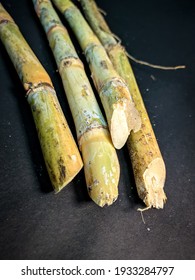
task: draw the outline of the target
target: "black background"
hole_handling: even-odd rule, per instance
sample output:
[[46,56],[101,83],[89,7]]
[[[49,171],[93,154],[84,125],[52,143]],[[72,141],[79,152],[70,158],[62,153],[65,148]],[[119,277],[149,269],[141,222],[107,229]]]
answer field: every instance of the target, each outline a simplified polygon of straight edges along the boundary
[[[0,45],[0,259],[195,259],[195,253],[195,175],[195,127],[194,123],[195,93],[195,2],[188,0],[166,0],[108,1],[98,0],[98,5],[107,12],[107,20],[112,31],[120,37],[128,52],[140,59],[162,65],[175,65],[186,64],[186,70],[169,71],[157,70],[131,62],[149,114],[166,164],[167,174],[165,189],[168,200],[163,210],[152,209],[143,213],[145,224],[136,208],[144,206],[137,195],[128,154],[126,147],[118,152],[121,168],[121,174],[119,186],[119,198],[113,205],[102,209],[95,205],[87,196],[83,169],[65,189],[58,194],[54,194],[46,171],[30,109],[24,96],[24,91],[19,79],[1,42]],[[15,20],[24,36],[52,79],[65,115],[75,137],[74,126],[54,59],[42,27],[37,18],[31,1],[3,0],[2,3]],[[84,60],[82,52],[76,43],[79,56]],[[75,43],[74,35],[70,32],[72,38]]]

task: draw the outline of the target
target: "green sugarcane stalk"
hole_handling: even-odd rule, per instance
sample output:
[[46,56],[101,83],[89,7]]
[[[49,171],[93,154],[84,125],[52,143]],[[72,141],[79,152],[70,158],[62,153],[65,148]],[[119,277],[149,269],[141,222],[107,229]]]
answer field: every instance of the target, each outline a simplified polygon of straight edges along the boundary
[[141,123],[138,112],[135,107],[127,86],[124,81],[119,75],[114,68],[104,48],[97,37],[93,32],[77,7],[69,0],[53,0],[54,3],[63,14],[74,32],[85,54],[91,70],[93,80],[100,97],[105,112],[113,143],[116,149],[120,149],[126,142],[131,130],[137,131],[140,129]]
[[79,145],[83,158],[85,175],[88,192],[93,201],[100,206],[110,205],[118,198],[118,185],[120,169],[116,151],[111,142],[110,136],[108,131],[107,124],[101,112],[88,79],[85,73],[83,65],[77,54],[66,29],[62,24],[52,5],[50,0],[33,0],[36,12],[47,35],[48,40],[56,61],[62,80],[65,91],[75,124],[76,128]]
[[0,3],[0,38],[4,45],[12,61],[25,89],[27,100],[31,108],[43,154],[48,173],[55,191],[58,192],[73,179],[83,166],[82,160],[78,149],[62,111],[50,78],[25,40],[14,21]]
[[140,114],[142,123],[141,128],[138,132],[131,132],[127,142],[128,147],[132,163],[137,190],[140,197],[144,202],[148,208],[152,207],[157,208],[163,208],[164,204],[166,200],[166,196],[163,189],[165,181],[166,173],[165,166],[157,141],[148,115],[140,92],[132,69],[126,54],[125,48],[118,43],[101,14],[94,0],[80,0],[84,13],[93,30],[96,34],[105,48],[116,70],[126,82],[131,93],[136,107]]

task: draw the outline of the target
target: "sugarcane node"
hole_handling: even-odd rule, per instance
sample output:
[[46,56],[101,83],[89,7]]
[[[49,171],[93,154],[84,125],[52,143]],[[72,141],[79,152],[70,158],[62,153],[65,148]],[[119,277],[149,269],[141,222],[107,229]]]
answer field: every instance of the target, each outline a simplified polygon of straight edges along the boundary
[[130,98],[128,98],[128,90],[127,86],[123,81],[121,78],[117,77],[113,77],[104,82],[104,83],[99,89],[101,92],[101,94],[105,91],[104,95],[108,94],[108,95],[112,93],[108,90],[112,87],[116,90],[117,94],[113,94],[113,97],[116,102],[120,102],[122,106],[122,103],[127,101],[129,99],[131,101],[133,100]]
[[63,69],[71,66],[83,68],[83,64],[80,59],[76,56],[69,56],[67,57],[62,59],[59,66],[59,70],[60,72],[64,70]]
[[86,58],[88,64],[89,62],[90,64],[90,52],[93,52],[93,50],[95,47],[99,47],[97,44],[93,43],[89,44],[88,44],[84,51],[84,54]]
[[56,29],[64,31],[65,30],[66,31],[65,27],[63,27],[59,22],[57,23],[56,23],[49,28],[46,33],[48,36],[49,36],[51,32],[55,31]]
[[29,83],[24,83],[23,85],[25,90],[27,91],[26,93],[26,97],[27,97],[32,93],[38,88],[48,87],[54,90],[53,85],[50,84],[46,82],[41,82],[37,84],[33,84],[32,82],[27,82]]
[[93,132],[94,129],[99,129],[101,131],[103,129],[107,130],[107,126],[99,125],[93,126],[93,124],[89,126],[84,130],[86,131],[82,131],[80,130],[79,132],[79,136],[77,138],[79,146],[80,151],[81,149],[81,147],[84,140],[82,139],[85,139],[86,135],[86,133],[91,132],[89,131]]
[[122,51],[126,51],[124,46],[121,45],[121,43],[117,43],[117,44],[110,43],[109,45],[109,43],[105,45],[105,47],[108,53],[112,52],[113,50],[113,53],[116,49],[120,49]]

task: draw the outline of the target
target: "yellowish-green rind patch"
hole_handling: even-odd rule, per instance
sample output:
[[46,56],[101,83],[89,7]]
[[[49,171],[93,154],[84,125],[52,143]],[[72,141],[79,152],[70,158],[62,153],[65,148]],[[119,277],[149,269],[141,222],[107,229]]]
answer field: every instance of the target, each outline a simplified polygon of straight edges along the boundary
[[107,131],[105,130],[98,131],[98,129],[90,131],[82,136],[80,140],[80,145],[83,156],[84,162],[84,168],[86,179],[87,184],[88,192],[93,201],[97,204],[102,207],[106,205],[110,205],[117,199],[118,195],[118,184],[119,180],[120,170],[119,164],[116,152],[113,146],[109,135]]
[[26,91],[30,89],[35,87],[41,83],[48,84],[52,86],[52,83],[50,78],[44,69],[31,49],[21,33],[18,27],[10,16],[5,10],[0,3],[0,37],[12,61]]
[[43,154],[45,162],[48,172],[50,178],[56,192],[58,192],[71,181],[82,167],[83,166],[81,158],[77,147],[75,143],[70,130],[62,112],[57,98],[55,92],[52,88],[47,86],[43,86],[36,89],[28,95],[27,99],[29,104],[30,104],[35,123]]
[[0,37],[14,65],[26,91],[27,100],[31,107],[37,130],[46,166],[53,186],[55,191],[58,192],[73,179],[83,166],[82,160],[78,149],[63,114],[55,92],[52,85],[50,78],[25,40],[14,21],[0,3]]

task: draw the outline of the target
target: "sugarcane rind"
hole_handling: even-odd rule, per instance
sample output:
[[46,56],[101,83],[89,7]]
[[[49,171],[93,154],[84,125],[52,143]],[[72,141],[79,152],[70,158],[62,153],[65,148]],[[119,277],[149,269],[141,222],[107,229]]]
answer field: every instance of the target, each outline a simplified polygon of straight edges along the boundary
[[88,192],[91,198],[98,206],[102,207],[111,205],[117,200],[118,194],[118,185],[120,173],[120,169],[119,164],[117,157],[116,152],[112,144],[108,131],[105,129],[94,129],[84,134],[80,140],[81,151],[82,151],[84,162],[84,169],[85,173]]
[[[46,86],[42,86],[35,89],[28,95],[27,100],[31,108],[35,123],[45,162],[51,182],[54,188],[55,192],[58,192],[64,188],[77,174],[81,169],[83,165],[78,149],[72,135],[65,118],[62,112],[57,99],[56,94],[53,88]],[[55,122],[51,121],[55,118]]]
[[[52,83],[50,78],[43,67],[38,60],[21,33],[18,27],[13,20],[11,21],[7,21],[2,27],[0,24],[1,30],[1,40],[3,41],[7,51],[12,60],[18,74],[23,84],[24,89],[27,91],[34,87],[36,87],[43,83],[49,84],[52,87]],[[5,18],[7,13],[4,12]]]
[[82,160],[80,154],[68,125],[62,111],[49,76],[27,43],[16,24],[0,3],[0,37],[13,63],[26,91],[27,100],[31,108],[44,158],[50,179],[55,191],[58,192],[73,179],[83,166]]

